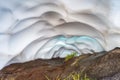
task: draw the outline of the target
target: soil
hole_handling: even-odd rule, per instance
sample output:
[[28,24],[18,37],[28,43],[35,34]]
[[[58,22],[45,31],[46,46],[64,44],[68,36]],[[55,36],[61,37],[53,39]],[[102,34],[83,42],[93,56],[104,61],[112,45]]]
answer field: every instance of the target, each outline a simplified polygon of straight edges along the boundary
[[[58,80],[55,78],[59,77],[62,80],[68,76],[72,73],[82,73],[82,75],[85,74],[92,79],[101,80],[120,80],[120,48],[116,48],[108,52],[102,52],[90,54],[91,53],[81,55],[77,57],[72,58],[66,62],[64,58],[56,58],[47,60],[39,59],[23,63],[16,63],[9,65],[5,67],[1,70],[0,71],[0,80],[50,80]],[[71,78],[70,80],[72,80]],[[47,79],[48,78],[50,79]]]

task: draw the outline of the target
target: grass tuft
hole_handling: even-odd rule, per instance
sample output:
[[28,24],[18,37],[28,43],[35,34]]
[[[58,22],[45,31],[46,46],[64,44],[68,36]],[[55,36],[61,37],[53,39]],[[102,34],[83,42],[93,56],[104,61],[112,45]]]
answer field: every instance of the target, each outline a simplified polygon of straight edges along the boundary
[[74,53],[68,54],[65,58],[65,62],[71,59],[76,56],[77,56],[77,52],[72,52]]
[[[71,74],[67,76],[67,77],[63,79],[59,77],[58,79],[58,77],[54,79],[57,80],[95,80],[97,79],[92,79],[87,76],[85,73],[84,77],[82,74],[78,73],[71,73]],[[46,79],[49,80],[53,80],[51,79],[46,76]]]

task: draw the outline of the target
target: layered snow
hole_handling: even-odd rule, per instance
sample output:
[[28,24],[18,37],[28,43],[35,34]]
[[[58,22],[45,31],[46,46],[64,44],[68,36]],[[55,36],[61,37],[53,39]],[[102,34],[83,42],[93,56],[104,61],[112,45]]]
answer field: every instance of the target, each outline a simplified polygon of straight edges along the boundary
[[64,57],[72,52],[78,52],[78,56],[84,53],[92,53],[92,51],[98,52],[103,51],[108,51],[116,47],[120,47],[120,22],[119,24],[120,18],[120,1],[118,0],[0,0],[0,69],[1,69],[7,65],[13,63],[17,63],[24,62],[40,58],[45,59],[49,59],[55,57]]

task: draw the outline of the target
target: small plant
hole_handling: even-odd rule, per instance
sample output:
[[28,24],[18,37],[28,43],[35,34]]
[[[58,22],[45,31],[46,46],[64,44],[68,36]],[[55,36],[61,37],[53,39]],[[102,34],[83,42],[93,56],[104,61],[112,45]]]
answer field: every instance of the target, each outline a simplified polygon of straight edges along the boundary
[[[78,73],[71,73],[71,74],[66,77],[67,78],[62,79],[59,77],[58,79],[58,77],[54,79],[57,80],[95,80],[97,79],[92,79],[87,76],[86,73],[83,77],[82,74]],[[46,76],[45,76],[47,80],[52,80]]]
[[50,79],[48,76],[44,75],[47,80],[51,80]]
[[[90,78],[86,74],[83,75],[83,74],[80,73],[76,73],[76,72],[75,73],[72,73],[63,80],[94,80]],[[94,79],[95,80],[95,79]]]
[[72,52],[74,53],[68,54],[65,58],[65,62],[71,59],[76,56],[77,56],[77,52]]

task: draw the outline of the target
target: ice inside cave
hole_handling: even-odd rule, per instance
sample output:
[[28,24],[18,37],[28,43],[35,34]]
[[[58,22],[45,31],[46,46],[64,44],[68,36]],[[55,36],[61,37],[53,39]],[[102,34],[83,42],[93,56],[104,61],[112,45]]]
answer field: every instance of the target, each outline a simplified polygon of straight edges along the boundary
[[80,55],[83,54],[92,53],[92,51],[99,52],[104,51],[108,51],[116,47],[120,47],[120,22],[119,24],[120,18],[120,1],[118,0],[64,0],[0,0],[0,70],[4,67],[9,64],[15,63],[19,63],[28,61],[40,58],[45,59],[49,59],[57,57],[64,57],[72,52],[77,52],[79,56]]

